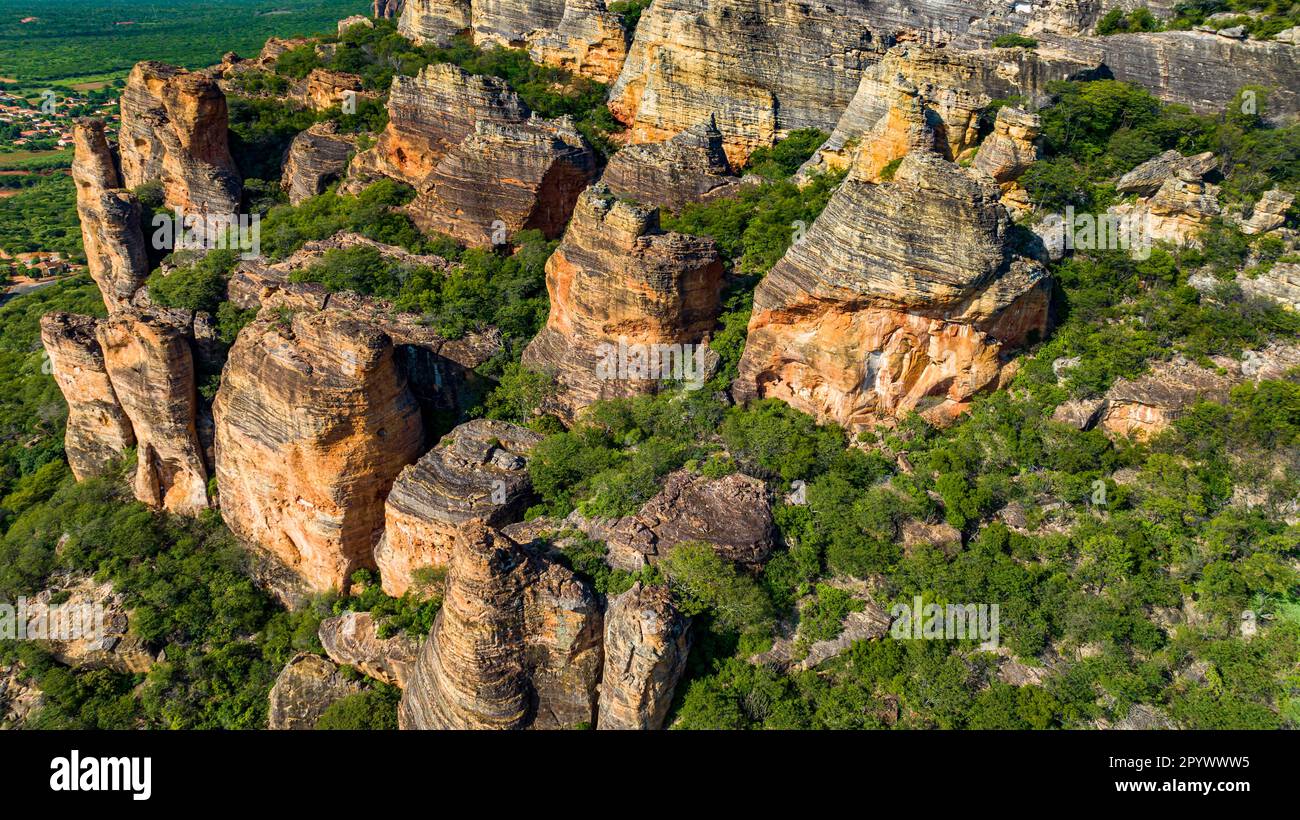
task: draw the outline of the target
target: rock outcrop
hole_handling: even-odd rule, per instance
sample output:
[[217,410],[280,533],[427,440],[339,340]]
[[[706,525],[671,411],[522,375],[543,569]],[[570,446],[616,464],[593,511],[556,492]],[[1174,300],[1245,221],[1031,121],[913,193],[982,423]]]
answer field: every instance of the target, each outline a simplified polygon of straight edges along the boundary
[[402,469],[384,503],[384,534],[373,552],[385,593],[398,598],[410,588],[414,572],[420,568],[447,566],[458,531],[467,522],[475,518],[496,529],[519,520],[532,500],[532,487],[526,467],[528,454],[542,436],[511,423],[477,419],[459,425],[416,463]]
[[390,19],[401,16],[405,4],[405,0],[372,0],[372,16],[378,19]]
[[194,515],[208,507],[207,488],[208,472],[196,428],[198,401],[189,327],[160,312],[131,310],[118,313],[96,325],[96,335],[113,390],[133,430],[137,446],[137,467],[133,485],[136,498],[146,504],[180,514]]
[[1165,242],[1185,246],[1198,244],[1200,233],[1222,212],[1218,200],[1219,186],[1205,182],[1194,170],[1180,168],[1174,175],[1166,179],[1154,195],[1110,208],[1109,212],[1125,219],[1143,242]]
[[67,403],[69,412],[66,428],[64,449],[74,477],[78,480],[103,474],[114,460],[135,443],[132,427],[116,396],[105,366],[104,356],[96,336],[97,320],[91,317],[62,313],[52,313],[41,317],[41,337],[52,373]]
[[133,189],[150,181],[161,180],[166,205],[190,213],[237,214],[241,193],[241,181],[229,150],[227,102],[216,81],[206,75],[153,61],[137,63],[129,75],[121,97],[121,172],[125,188]]
[[328,186],[342,178],[356,145],[356,136],[339,133],[335,123],[328,121],[313,126],[297,135],[291,143],[284,165],[281,184],[287,193],[291,204],[297,205],[306,199],[323,193]]
[[372,550],[383,526],[383,502],[397,474],[421,454],[423,435],[419,407],[395,361],[392,339],[374,326],[332,311],[297,311],[286,323],[273,311],[265,311],[258,320],[243,330],[232,348],[213,407],[216,432],[216,475],[223,516],[232,531],[266,549],[316,590],[346,589],[356,568],[373,568]]
[[605,654],[598,709],[597,729],[655,730],[662,727],[677,684],[684,670],[690,646],[689,620],[675,608],[667,586],[645,586],[638,581],[632,588],[610,600],[605,616],[604,649]]
[[1300,311],[1300,263],[1275,263],[1271,268],[1255,277],[1239,276],[1237,281],[1246,296],[1264,298],[1276,302],[1285,309],[1293,311]]
[[429,44],[441,47],[449,44],[454,36],[470,29],[472,12],[469,0],[405,0],[400,13],[398,28],[399,33],[418,44]]
[[607,560],[613,567],[635,572],[666,557],[677,544],[685,542],[705,542],[728,561],[758,567],[767,559],[775,545],[775,529],[764,482],[736,473],[715,480],[678,470],[665,478],[662,491],[647,502],[637,514],[620,519],[609,534]]
[[714,240],[660,231],[657,210],[615,199],[604,185],[596,185],[582,193],[565,237],[546,265],[550,311],[546,326],[525,350],[522,361],[529,367],[553,373],[559,390],[549,409],[568,419],[596,400],[652,392],[672,378],[700,384],[704,377],[704,340],[716,321],[723,268]]
[[1297,198],[1295,194],[1277,189],[1272,189],[1264,194],[1252,209],[1251,216],[1242,223],[1242,232],[1248,235],[1256,235],[1269,232],[1281,227],[1285,224],[1288,213]]
[[317,68],[312,70],[305,80],[297,97],[306,107],[319,111],[341,106],[344,102],[346,93],[350,92],[358,97],[362,95],[363,80],[359,75]]
[[269,694],[268,728],[274,730],[311,730],[330,705],[343,698],[361,691],[360,683],[345,677],[334,663],[317,655],[301,653],[291,659],[278,676]]
[[516,123],[526,121],[530,113],[527,107],[503,80],[494,77],[474,76],[451,64],[435,63],[423,68],[417,76],[394,76],[388,102],[389,122],[373,147],[357,156],[350,167],[347,189],[352,192],[376,176],[387,176],[414,186],[419,186],[448,152],[475,131],[476,123]]
[[1218,163],[1214,154],[1210,151],[1186,157],[1176,150],[1168,150],[1142,163],[1121,177],[1116,184],[1116,189],[1119,193],[1136,194],[1140,197],[1149,197],[1154,195],[1170,180],[1185,172],[1200,180],[1214,170]]
[[418,651],[418,642],[403,632],[384,638],[379,638],[377,626],[371,612],[349,612],[321,621],[318,631],[319,640],[327,655],[337,664],[351,666],[371,678],[400,687],[404,686]]
[[107,141],[104,121],[83,118],[76,121],[73,128],[74,156],[71,173],[76,189],[77,209],[89,273],[98,286],[105,303],[110,311],[125,307],[149,274],[149,263],[141,221],[141,207],[137,197],[123,189],[116,154]]
[[733,175],[723,147],[723,138],[711,115],[705,122],[696,125],[664,142],[629,146],[615,153],[610,159],[601,180],[615,196],[631,198],[641,203],[674,211],[680,210],[684,205],[725,194],[740,183],[740,179]]
[[399,726],[411,729],[489,729],[560,728],[592,723],[595,718],[597,681],[602,665],[602,619],[596,596],[569,571],[474,520],[463,527],[453,549],[448,569],[446,595],[428,639],[424,642],[399,706]]
[[997,386],[1005,353],[1046,329],[1049,285],[1044,268],[1013,251],[1007,212],[999,203],[999,188],[987,174],[967,172],[934,155],[911,154],[902,160],[892,182],[872,184],[851,173],[801,242],[797,241],[757,287],[747,344],[733,392],[740,401],[773,396],[815,416],[851,427],[865,426],[915,409],[938,421],[963,411],[974,394]]
[[618,77],[627,54],[628,38],[620,15],[608,11],[604,0],[564,0],[563,15],[553,28],[540,27],[529,32],[526,39],[529,52],[534,61],[544,65],[556,66],[606,84],[614,82]]
[[449,151],[416,189],[420,192],[410,206],[411,218],[425,231],[444,233],[470,245],[485,246],[504,243],[521,230],[537,229],[550,239],[561,235],[578,197],[595,177],[596,156],[568,117],[550,121],[535,117],[523,123],[479,121],[474,132]]
[[1041,117],[1015,107],[1004,107],[998,110],[992,133],[983,141],[973,164],[975,168],[991,175],[1001,188],[1003,203],[1014,216],[1027,212],[1032,208],[1027,192],[1017,182],[1020,177],[1042,154],[1039,139],[1041,132]]

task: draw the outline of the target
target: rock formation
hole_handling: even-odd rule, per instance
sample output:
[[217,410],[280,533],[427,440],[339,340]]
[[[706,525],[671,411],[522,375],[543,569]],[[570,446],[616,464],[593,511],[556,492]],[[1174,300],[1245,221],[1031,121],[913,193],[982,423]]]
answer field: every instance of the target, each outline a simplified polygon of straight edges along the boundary
[[404,690],[399,712],[399,724],[406,729],[477,729],[558,728],[589,724],[595,720],[596,686],[602,663],[602,619],[595,595],[569,571],[475,521],[466,523],[451,553],[445,599]]
[[722,134],[711,117],[664,142],[629,146],[615,153],[610,159],[601,180],[615,196],[630,198],[647,205],[678,211],[686,204],[721,195],[737,186],[741,180],[732,174],[723,146]]
[[281,184],[287,193],[291,204],[297,205],[306,199],[323,193],[329,185],[342,178],[356,145],[355,135],[339,134],[335,123],[328,121],[313,126],[297,135],[291,143],[284,165]]
[[[551,409],[567,419],[598,399],[652,392],[671,378],[702,384],[705,347],[700,345],[716,321],[723,268],[715,243],[710,239],[659,231],[658,210],[615,199],[604,185],[595,185],[582,194],[564,239],[546,264],[550,311],[546,326],[524,351],[523,362],[531,368],[554,373],[559,391]],[[698,350],[672,347],[693,344]]]
[[1126,220],[1145,242],[1167,242],[1185,246],[1197,244],[1202,230],[1221,214],[1218,198],[1219,186],[1205,182],[1193,169],[1179,168],[1173,175],[1166,179],[1153,196],[1138,199],[1136,203],[1124,203],[1110,208],[1109,212]]
[[398,26],[399,33],[418,44],[430,44],[441,47],[449,44],[455,35],[469,30],[471,26],[471,9],[469,0],[406,0],[401,11]]
[[1217,167],[1218,161],[1212,151],[1190,156],[1184,156],[1176,150],[1168,150],[1142,163],[1121,177],[1116,184],[1116,189],[1119,193],[1136,194],[1141,197],[1149,197],[1157,193],[1166,182],[1175,177],[1181,172],[1186,172],[1199,179],[1204,177]]
[[384,505],[384,533],[374,553],[385,593],[398,598],[410,588],[414,571],[422,567],[446,566],[459,529],[470,519],[479,519],[495,529],[521,519],[532,498],[531,482],[526,469],[526,457],[542,436],[511,423],[474,419],[458,426],[416,463],[405,468],[394,483]]
[[1046,329],[1049,285],[1044,268],[1012,251],[1007,213],[998,202],[1000,190],[988,175],[967,172],[935,156],[912,154],[902,160],[892,182],[875,185],[858,178],[856,169],[840,187],[802,241],[795,243],[757,287],[747,344],[733,391],[739,400],[775,397],[818,417],[856,428],[915,409],[940,420],[963,411],[974,394],[997,385],[1005,352]]
[[423,437],[419,407],[395,361],[391,338],[369,324],[332,311],[299,311],[286,320],[265,309],[259,319],[241,332],[231,351],[213,407],[216,430],[216,475],[224,520],[235,533],[263,547],[317,590],[347,589],[352,571],[373,566],[372,549],[383,527],[383,502],[396,475],[420,455]]
[[478,122],[474,133],[450,150],[418,188],[420,192],[409,208],[413,219],[422,230],[449,235],[467,244],[482,246],[502,244],[521,230],[537,229],[550,239],[561,235],[578,197],[595,176],[595,155],[569,118],[548,121],[535,117],[523,123]]
[[358,682],[345,678],[335,664],[317,655],[301,653],[290,660],[278,676],[269,694],[268,728],[274,730],[311,730],[329,706],[343,698],[362,691]]
[[1241,286],[1243,294],[1249,297],[1256,297],[1268,299],[1277,303],[1287,310],[1300,311],[1300,263],[1274,263],[1271,268],[1253,277],[1239,275],[1236,281]]
[[605,658],[600,687],[597,729],[655,730],[662,727],[678,681],[685,667],[690,645],[689,620],[674,607],[667,586],[645,586],[638,581],[632,588],[610,600],[605,616],[604,647]]
[[196,429],[198,401],[189,328],[161,312],[123,311],[97,324],[96,338],[103,353],[105,368],[119,402],[131,424],[137,444],[137,468],[133,486],[136,498],[146,504],[180,514],[194,515],[208,507],[207,490],[208,473]]
[[105,303],[110,311],[124,307],[149,274],[149,264],[141,222],[141,207],[136,197],[123,189],[117,159],[106,138],[104,121],[80,118],[73,126],[74,156],[71,173],[76,188],[77,208],[89,274],[98,286]]
[[1248,235],[1255,235],[1269,232],[1281,227],[1285,224],[1288,213],[1297,198],[1295,194],[1274,188],[1266,192],[1254,206],[1250,217],[1242,223],[1242,232]]
[[728,561],[760,567],[775,546],[775,531],[765,485],[762,481],[736,473],[717,479],[709,479],[680,469],[665,478],[661,492],[647,502],[637,514],[623,518],[614,527],[607,540],[607,561],[613,567],[635,572],[666,557],[675,545],[688,541],[705,542]]
[[563,15],[553,28],[540,27],[527,34],[528,51],[533,60],[541,64],[559,67],[606,84],[614,82],[618,77],[627,54],[628,38],[620,15],[608,11],[604,0],[566,0],[563,5]]
[[1140,440],[1146,440],[1163,431],[1189,407],[1200,400],[1225,402],[1234,381],[1231,377],[1197,365],[1181,357],[1153,364],[1148,372],[1134,379],[1118,379],[1101,398],[1066,403],[1057,408],[1053,419],[1083,429],[1099,426],[1112,436],[1130,436]]
[[372,0],[372,16],[378,19],[390,19],[401,16],[405,4],[405,0]]
[[165,204],[189,213],[237,214],[242,185],[228,146],[226,100],[216,81],[206,75],[148,60],[137,64],[131,71],[121,97],[121,171],[124,187],[132,189],[156,179],[162,182]]
[[362,96],[362,79],[359,75],[317,68],[312,70],[306,79],[297,98],[307,107],[319,112],[334,107],[339,107],[345,102],[345,92],[351,92],[357,96]]
[[327,655],[337,664],[351,666],[372,678],[400,687],[404,686],[418,651],[418,642],[402,631],[386,638],[379,638],[377,625],[370,612],[349,612],[323,620],[318,631],[319,640]]
[[1037,143],[1041,130],[1041,120],[1039,116],[1014,107],[1003,107],[998,111],[992,132],[980,146],[973,165],[977,169],[988,174],[1006,190],[1006,186],[1018,179],[1041,155],[1041,146]]
[[64,313],[52,313],[41,317],[41,337],[50,365],[50,369],[68,405],[69,412],[65,436],[65,452],[74,477],[79,480],[101,474],[136,441],[131,425],[116,396],[105,366],[104,356],[96,336],[97,319]]
[[[388,104],[389,122],[373,147],[357,156],[350,167],[347,191],[354,192],[376,176],[387,176],[418,187],[447,153],[476,130],[476,123],[519,123],[529,119],[529,110],[504,81],[498,78],[472,75],[451,64],[435,63],[423,68],[416,77],[395,76],[391,85]],[[420,4],[407,4],[408,12]]]

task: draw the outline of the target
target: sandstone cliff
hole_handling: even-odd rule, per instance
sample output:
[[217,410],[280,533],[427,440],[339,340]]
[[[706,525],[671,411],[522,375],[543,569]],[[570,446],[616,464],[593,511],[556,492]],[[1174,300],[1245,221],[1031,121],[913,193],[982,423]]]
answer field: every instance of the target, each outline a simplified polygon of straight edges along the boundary
[[659,231],[657,210],[615,199],[604,185],[595,185],[582,194],[564,239],[546,264],[550,311],[546,326],[524,351],[523,362],[531,368],[553,373],[559,390],[551,410],[566,418],[599,399],[653,392],[670,378],[703,381],[702,364],[690,349],[678,350],[674,363],[655,354],[656,363],[640,370],[628,368],[629,346],[700,345],[716,323],[723,268],[713,240]]
[[131,71],[121,97],[121,169],[124,187],[133,189],[149,181],[161,180],[166,204],[191,213],[237,214],[241,193],[241,182],[229,150],[226,100],[216,81],[202,74],[148,60],[137,64]]
[[269,694],[268,728],[274,730],[311,730],[328,707],[338,700],[361,691],[360,684],[346,678],[335,664],[317,655],[301,653],[289,661],[279,674]]
[[533,60],[541,64],[555,66],[606,84],[614,82],[620,74],[627,53],[628,39],[621,16],[608,11],[604,0],[566,0],[563,5],[563,17],[552,27],[539,27],[529,32],[526,37],[529,53]]
[[141,207],[136,197],[123,189],[116,155],[106,138],[104,121],[80,118],[73,126],[74,156],[71,173],[76,189],[77,209],[89,273],[98,286],[107,308],[112,311],[125,307],[150,272],[141,219]]
[[617,152],[610,159],[600,180],[615,196],[632,198],[641,203],[676,211],[686,204],[722,195],[736,187],[741,182],[732,172],[723,147],[723,138],[711,114],[704,122],[697,124],[664,142],[629,146]]
[[1011,251],[1008,214],[998,202],[999,188],[988,175],[967,172],[933,155],[912,154],[902,161],[892,182],[874,185],[851,173],[801,242],[796,242],[758,286],[739,378],[733,388],[738,399],[775,397],[816,416],[856,428],[915,409],[939,420],[963,411],[974,393],[997,386],[1004,352],[1045,331],[1049,286],[1043,268]]
[[662,727],[678,681],[685,667],[690,645],[689,622],[674,606],[668,588],[643,586],[639,581],[629,590],[611,600],[605,615],[604,650],[605,656],[600,688],[597,728],[603,730],[615,729],[654,730]]
[[213,407],[216,430],[216,475],[224,520],[235,533],[263,547],[317,590],[346,589],[353,570],[374,566],[371,552],[383,526],[383,501],[398,471],[419,457],[423,436],[418,406],[396,364],[390,337],[370,325],[330,311],[294,313],[286,323],[272,311],[264,311],[261,318],[242,331],[231,351]]
[[524,123],[477,122],[475,132],[450,151],[419,186],[420,192],[409,208],[413,219],[424,231],[444,233],[470,245],[503,244],[521,230],[537,229],[550,239],[562,233],[578,197],[595,176],[595,155],[569,119],[545,120],[535,117]]
[[526,468],[526,456],[542,437],[524,428],[504,422],[475,419],[458,426],[417,462],[401,471],[385,501],[385,531],[374,553],[385,593],[398,598],[410,588],[415,569],[447,565],[458,530],[470,519],[479,519],[495,529],[521,519],[532,497],[531,483]]
[[327,655],[337,664],[351,666],[370,677],[400,687],[404,686],[418,651],[418,642],[403,632],[380,639],[377,625],[370,612],[349,612],[323,620],[318,631],[319,640]]
[[469,0],[408,0],[403,5],[398,24],[399,33],[418,44],[431,44],[437,46],[447,46],[454,36],[471,29],[471,9]]
[[69,412],[65,436],[65,452],[74,477],[79,480],[104,473],[110,463],[135,443],[134,432],[109,379],[102,350],[96,337],[97,320],[91,317],[62,313],[52,313],[41,317],[41,338],[55,379],[68,405]]
[[164,313],[130,310],[121,312],[97,324],[96,335],[112,387],[132,427],[137,444],[137,467],[134,483],[135,497],[144,503],[176,513],[194,515],[208,507],[207,488],[208,472],[196,429],[198,402],[189,327]]
[[444,602],[428,639],[424,643],[400,702],[399,723],[403,728],[485,729],[558,728],[593,722],[595,715],[596,684],[602,662],[602,619],[594,594],[569,571],[475,521],[464,525],[451,553]]
[[297,135],[291,144],[284,163],[281,185],[287,193],[291,204],[297,205],[307,198],[321,194],[331,184],[342,178],[356,145],[356,138],[352,135],[338,133],[336,124],[330,121],[315,125]]

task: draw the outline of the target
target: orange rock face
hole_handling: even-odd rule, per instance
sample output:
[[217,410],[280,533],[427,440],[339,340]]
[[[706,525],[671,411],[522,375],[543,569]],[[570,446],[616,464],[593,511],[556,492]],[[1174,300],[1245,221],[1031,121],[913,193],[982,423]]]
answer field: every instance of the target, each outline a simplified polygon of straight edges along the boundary
[[1041,265],[1015,254],[1008,245],[1009,218],[998,202],[1000,190],[988,175],[968,173],[934,155],[911,154],[901,162],[893,182],[873,184],[851,174],[801,241],[796,243],[757,287],[747,343],[734,391],[739,400],[775,397],[815,416],[857,428],[916,409],[938,421],[963,411],[973,395],[996,386],[1004,364],[1004,353],[1046,329],[1049,285]]
[[627,54],[628,38],[620,16],[608,11],[604,0],[566,0],[562,20],[552,29],[537,29],[527,36],[529,53],[533,60],[544,65],[556,66],[607,84],[614,82],[618,77]]
[[44,315],[41,320],[41,337],[56,381],[69,407],[65,438],[65,450],[74,477],[78,480],[102,474],[113,460],[136,442],[132,427],[118,400],[105,368],[104,357],[95,333],[97,322],[94,318],[63,313]]
[[79,119],[73,127],[74,153],[72,176],[77,190],[77,209],[89,272],[110,311],[125,307],[134,293],[143,283],[150,270],[142,230],[140,204],[134,196],[123,189],[115,155],[106,138],[104,122],[100,120]]
[[373,565],[372,550],[383,526],[383,503],[397,474],[420,455],[423,435],[418,405],[396,363],[391,338],[370,325],[331,311],[295,313],[287,328],[275,317],[261,319],[244,329],[232,349],[213,408],[216,430],[216,474],[223,516],[234,532],[264,548],[316,590],[345,589],[352,571]]
[[564,240],[545,265],[551,307],[547,325],[524,352],[523,360],[529,367],[553,373],[560,389],[552,410],[568,418],[598,399],[653,392],[675,375],[680,381],[703,376],[701,363],[694,357],[672,372],[668,359],[640,374],[610,366],[624,348],[634,352],[658,345],[699,345],[712,329],[717,315],[722,276],[721,260],[713,240],[659,231],[657,210],[614,199],[603,184],[588,189],[579,200]]
[[188,329],[160,315],[137,311],[123,311],[99,323],[96,334],[113,388],[132,427],[137,443],[137,468],[134,483],[135,497],[144,503],[180,514],[195,515],[208,508],[207,487],[208,474],[195,426],[198,402]]
[[310,108],[320,111],[336,106],[341,106],[344,100],[344,92],[352,91],[361,97],[362,78],[358,75],[317,68],[312,70],[306,79],[302,90],[304,103]]

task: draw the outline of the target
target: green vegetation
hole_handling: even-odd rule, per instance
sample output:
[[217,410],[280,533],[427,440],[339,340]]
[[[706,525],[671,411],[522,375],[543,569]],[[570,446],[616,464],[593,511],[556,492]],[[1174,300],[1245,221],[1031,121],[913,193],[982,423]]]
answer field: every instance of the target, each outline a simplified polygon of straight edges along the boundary
[[1220,28],[1242,25],[1253,39],[1269,39],[1280,32],[1300,24],[1300,10],[1292,0],[1187,0],[1174,5],[1173,17],[1168,21],[1168,29],[1189,29],[1206,23],[1208,17],[1215,14],[1237,14],[1237,16],[1215,25]]
[[33,183],[14,195],[0,200],[0,248],[11,255],[30,252],[60,252],[69,261],[84,263],[85,259],[76,209],[75,186],[67,173],[58,172],[48,176],[28,177],[9,177],[16,179],[34,179]]
[[1127,13],[1121,8],[1114,8],[1102,17],[1098,22],[1097,33],[1102,36],[1120,33],[1158,31],[1162,27],[1160,21],[1144,6]]
[[635,32],[641,16],[650,4],[652,0],[615,0],[607,5],[609,11],[621,16],[630,41]]
[[1005,34],[994,39],[993,46],[996,48],[1015,48],[1036,49],[1039,45],[1038,41],[1032,38],[1017,34]]

